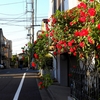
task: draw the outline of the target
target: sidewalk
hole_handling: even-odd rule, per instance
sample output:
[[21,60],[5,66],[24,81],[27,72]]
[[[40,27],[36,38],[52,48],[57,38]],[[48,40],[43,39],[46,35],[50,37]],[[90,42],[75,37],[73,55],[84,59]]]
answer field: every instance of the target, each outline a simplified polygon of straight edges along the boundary
[[70,88],[68,87],[66,87],[58,85],[51,85],[48,89],[49,94],[52,96],[52,100],[68,100],[68,96],[70,96]]
[[[70,96],[70,88],[68,87],[58,85],[60,84],[55,84],[54,82],[54,84],[50,86],[46,89],[39,90],[40,92],[40,94],[42,98],[42,100],[68,100],[68,96]],[[38,83],[38,78],[37,81]]]

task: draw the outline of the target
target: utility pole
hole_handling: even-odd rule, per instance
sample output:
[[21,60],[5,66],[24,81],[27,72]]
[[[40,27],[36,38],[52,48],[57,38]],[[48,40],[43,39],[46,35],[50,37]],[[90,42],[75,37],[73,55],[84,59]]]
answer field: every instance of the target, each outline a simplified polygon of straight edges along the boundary
[[[34,42],[34,0],[30,0],[30,2],[28,1],[27,3],[27,0],[26,1],[26,13],[30,12],[31,14],[31,25],[28,27],[27,27],[29,35],[28,33],[27,36],[30,36],[30,41],[32,45]],[[28,67],[30,67],[30,64],[32,60],[33,56],[33,50],[31,50],[30,55],[28,57]],[[31,10],[29,9],[28,11],[28,5],[31,6]],[[31,32],[30,33],[30,31],[31,31]]]
[[[32,9],[26,12],[30,12],[31,14],[31,24],[29,28],[30,31],[31,29],[31,33],[27,36],[30,36],[30,41],[34,47],[34,36],[35,38],[34,34],[35,36],[34,31],[34,27],[37,26],[42,26],[40,25],[36,25],[36,24],[35,20],[36,22],[37,17],[36,14],[37,16],[37,0],[33,1],[35,0],[29,0],[32,2],[28,3],[27,4],[27,0],[26,1],[26,11],[27,9],[28,4],[30,4],[31,8]],[[33,47],[30,55],[30,63],[33,59],[34,61],[33,57],[33,53],[34,55]],[[34,5],[35,2],[35,7]],[[35,19],[34,17],[35,15]],[[34,11],[34,9],[35,9],[35,10]],[[34,24],[35,23],[35,26]]]
[[32,43],[34,43],[34,1],[32,0],[32,28],[31,26],[32,30]]

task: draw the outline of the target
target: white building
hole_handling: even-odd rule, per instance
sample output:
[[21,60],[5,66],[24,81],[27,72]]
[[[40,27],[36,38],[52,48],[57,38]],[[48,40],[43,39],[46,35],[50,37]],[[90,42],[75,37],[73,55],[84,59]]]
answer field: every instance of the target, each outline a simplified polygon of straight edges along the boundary
[[[57,55],[57,56],[56,60],[54,57],[53,64],[54,74],[54,78],[56,78],[60,84],[67,86],[66,85],[68,86],[68,74],[67,69],[68,71],[67,66],[68,68],[67,63],[69,62],[65,61],[66,62],[61,61],[61,55]],[[79,1],[77,0],[50,0],[50,6],[49,10],[50,9],[48,18],[49,17],[50,18],[52,14],[53,14],[57,11],[55,10],[65,11],[74,7],[78,5]],[[62,77],[65,75],[65,78]],[[66,82],[63,82],[64,81]]]
[[72,8],[76,6],[79,2],[78,0],[50,0],[50,6],[49,10],[50,8],[49,13],[49,17],[53,14],[54,14],[56,10],[65,11]]

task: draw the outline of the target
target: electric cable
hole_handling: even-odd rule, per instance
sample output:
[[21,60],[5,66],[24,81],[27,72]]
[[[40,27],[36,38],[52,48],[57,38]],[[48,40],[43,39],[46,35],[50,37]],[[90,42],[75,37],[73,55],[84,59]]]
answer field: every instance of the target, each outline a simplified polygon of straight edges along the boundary
[[23,3],[24,1],[20,2],[16,2],[12,3],[0,4],[0,6],[10,5],[14,4]]
[[0,15],[12,16],[20,15],[24,13],[14,14],[10,14],[0,13]]

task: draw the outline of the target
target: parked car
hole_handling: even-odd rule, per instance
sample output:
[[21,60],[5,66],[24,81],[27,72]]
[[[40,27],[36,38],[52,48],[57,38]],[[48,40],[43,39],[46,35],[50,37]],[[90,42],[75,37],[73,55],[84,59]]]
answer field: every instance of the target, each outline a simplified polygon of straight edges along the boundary
[[4,67],[1,63],[0,65],[0,69],[3,69]]

